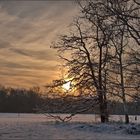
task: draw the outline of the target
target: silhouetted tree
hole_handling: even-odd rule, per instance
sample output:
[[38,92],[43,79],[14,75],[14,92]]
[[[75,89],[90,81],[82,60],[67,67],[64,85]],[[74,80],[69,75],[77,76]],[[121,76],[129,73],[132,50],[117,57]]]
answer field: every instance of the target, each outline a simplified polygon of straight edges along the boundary
[[[70,51],[71,53],[70,59],[65,57],[61,55],[60,57],[65,60],[67,61],[66,65],[68,68],[68,77],[74,84],[74,86],[79,88],[86,89],[90,89],[94,94],[96,90],[96,95],[94,96],[98,96],[100,107],[101,118],[101,122],[108,122],[107,103],[105,88],[105,77],[103,80],[103,75],[105,75],[106,65],[108,61],[108,56],[107,58],[108,50],[108,45],[112,32],[109,30],[111,25],[108,23],[104,13],[105,8],[99,5],[92,5],[92,7],[91,8],[89,4],[88,7],[88,13],[85,9],[84,21],[82,16],[82,18],[77,18],[73,24],[74,30],[73,28],[73,32],[70,33],[70,35],[62,35],[60,41],[55,44],[52,45],[52,47],[58,49],[60,53],[62,53]],[[90,12],[92,12],[92,18],[91,16]]]
[[52,47],[59,50],[60,57],[66,61],[66,65],[68,68],[68,78],[73,82],[75,87],[81,88],[85,91],[87,89],[94,93],[98,98],[100,106],[101,122],[108,122],[107,103],[107,98],[106,93],[110,91],[111,88],[109,82],[110,80],[108,75],[111,74],[109,68],[112,59],[117,60],[118,63],[115,62],[114,65],[118,64],[118,75],[120,76],[118,85],[120,84],[118,91],[122,90],[121,91],[121,95],[118,94],[121,98],[123,100],[124,110],[126,118],[126,123],[129,123],[129,121],[125,89],[125,80],[124,76],[126,71],[123,66],[125,62],[123,58],[125,55],[124,51],[128,43],[127,41],[131,42],[135,42],[140,46],[140,30],[139,25],[140,21],[139,12],[140,8],[138,2],[133,0],[98,0],[96,1],[88,0],[85,2],[78,1],[81,8],[81,15],[74,21],[73,26],[73,30],[71,30],[69,34],[61,36],[59,41],[54,43]]

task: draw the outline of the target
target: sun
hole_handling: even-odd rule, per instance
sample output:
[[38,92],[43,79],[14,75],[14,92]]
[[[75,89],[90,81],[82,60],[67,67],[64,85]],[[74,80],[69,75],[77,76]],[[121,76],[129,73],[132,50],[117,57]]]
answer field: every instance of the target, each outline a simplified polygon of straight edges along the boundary
[[63,89],[68,90],[70,89],[71,83],[72,82],[68,82],[62,85],[62,87]]

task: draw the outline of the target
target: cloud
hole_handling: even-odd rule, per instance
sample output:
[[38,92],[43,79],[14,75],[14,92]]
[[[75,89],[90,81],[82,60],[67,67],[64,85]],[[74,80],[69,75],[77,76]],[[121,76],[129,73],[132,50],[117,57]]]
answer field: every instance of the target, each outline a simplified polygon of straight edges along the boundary
[[12,48],[13,47],[12,44],[9,43],[9,42],[2,40],[0,40],[0,49]]
[[60,63],[56,54],[56,50],[54,50],[49,47],[51,42],[57,39],[58,34],[63,34],[67,30],[67,26],[71,23],[73,18],[77,13],[77,6],[71,1],[63,1],[59,2],[55,1],[19,1],[21,2],[15,1],[0,1],[0,34],[1,32],[0,41],[0,68],[1,66],[0,74],[0,78],[2,78],[2,82],[0,84],[20,86],[26,85],[27,87],[37,85],[41,85],[51,81],[52,80],[59,77],[60,73],[58,66]]
[[18,54],[29,57],[35,59],[43,60],[52,61],[57,61],[58,59],[56,55],[55,51],[53,51],[50,49],[36,51],[34,50],[20,49],[14,48],[10,48],[10,50],[16,53],[17,54]]

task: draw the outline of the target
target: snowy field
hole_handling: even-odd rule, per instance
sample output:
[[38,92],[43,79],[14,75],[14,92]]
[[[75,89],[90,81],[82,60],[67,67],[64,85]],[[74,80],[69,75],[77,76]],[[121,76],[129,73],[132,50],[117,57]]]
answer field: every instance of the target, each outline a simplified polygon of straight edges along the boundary
[[[41,114],[28,114],[6,113],[0,113],[0,140],[58,140],[64,139],[71,140],[140,140],[140,116],[137,117],[137,120],[135,120],[135,116],[130,116],[131,124],[127,125],[120,123],[124,120],[124,116],[110,116],[110,120],[115,121],[119,121],[121,122],[104,124],[99,123],[99,116],[95,115],[83,114],[82,116],[81,114],[74,116],[71,122],[67,123],[60,123],[56,122],[50,118],[45,118],[47,117]],[[63,118],[66,114],[61,115]]]

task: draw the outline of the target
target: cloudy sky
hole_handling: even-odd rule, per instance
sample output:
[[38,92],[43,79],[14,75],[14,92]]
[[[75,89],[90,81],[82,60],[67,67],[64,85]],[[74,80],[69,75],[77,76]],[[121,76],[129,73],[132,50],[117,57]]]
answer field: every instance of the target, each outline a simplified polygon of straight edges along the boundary
[[0,1],[0,84],[10,86],[23,87],[42,86],[50,82],[54,79],[60,78],[61,72],[59,69],[60,61],[59,63],[58,58],[56,55],[56,51],[50,48],[50,43],[56,39],[58,35],[63,33],[68,29],[68,25],[72,22],[74,16],[78,13],[77,6],[74,1],[30,1],[24,0],[26,1]]

